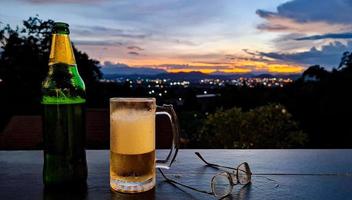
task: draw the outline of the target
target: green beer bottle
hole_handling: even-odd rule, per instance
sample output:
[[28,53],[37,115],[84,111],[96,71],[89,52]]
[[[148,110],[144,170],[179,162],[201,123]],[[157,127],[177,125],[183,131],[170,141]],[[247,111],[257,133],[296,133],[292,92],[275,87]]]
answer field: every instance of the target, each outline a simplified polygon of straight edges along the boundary
[[84,110],[85,98],[85,85],[78,72],[76,63],[69,37],[69,25],[58,21],[54,26],[52,34],[52,41],[49,62],[49,69],[48,74],[42,85],[42,90],[43,120],[44,156],[43,179],[45,186],[68,186],[85,184],[87,177],[87,165],[85,151],[85,114]]

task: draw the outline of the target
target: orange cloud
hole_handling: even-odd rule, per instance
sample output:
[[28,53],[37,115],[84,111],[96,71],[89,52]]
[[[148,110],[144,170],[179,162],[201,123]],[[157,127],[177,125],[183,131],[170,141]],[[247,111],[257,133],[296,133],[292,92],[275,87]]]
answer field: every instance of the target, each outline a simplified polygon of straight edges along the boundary
[[242,66],[240,67],[246,69],[251,69],[251,72],[260,71],[274,73],[299,73],[303,72],[304,68],[304,67],[299,65],[293,64],[278,63],[272,62],[255,61],[247,60],[237,61],[236,64],[238,66]]
[[[270,62],[261,61],[245,60],[238,59],[230,63],[224,63],[218,62],[219,65],[215,64],[196,63],[188,64],[179,60],[175,62],[157,60],[153,62],[152,59],[141,63],[148,63],[149,65],[142,64],[136,65],[131,65],[134,66],[139,66],[137,67],[143,66],[152,68],[161,69],[165,70],[171,73],[184,72],[191,72],[196,71],[204,73],[212,73],[216,72],[231,73],[246,73],[257,72],[280,73],[300,73],[304,71],[304,67],[299,65],[294,64],[278,63],[272,61]],[[173,64],[160,64],[164,62],[165,63],[175,63]]]
[[278,64],[273,64],[268,67],[268,72],[275,73],[302,73],[304,69],[303,67],[294,65]]
[[232,69],[225,69],[219,70],[215,69],[197,68],[190,68],[188,69],[169,69],[165,71],[168,71],[169,73],[186,72],[192,72],[196,71],[208,74],[211,73],[217,72],[232,73],[248,73],[252,71],[249,69],[234,68]]

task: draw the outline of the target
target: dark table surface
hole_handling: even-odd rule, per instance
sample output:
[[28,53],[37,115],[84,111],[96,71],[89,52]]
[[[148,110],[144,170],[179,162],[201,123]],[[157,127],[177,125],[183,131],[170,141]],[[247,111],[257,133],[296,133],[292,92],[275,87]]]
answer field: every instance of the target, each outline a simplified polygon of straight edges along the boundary
[[[231,196],[225,199],[335,199],[352,199],[352,150],[180,150],[176,161],[170,170],[164,170],[168,176],[183,183],[205,190],[209,190],[211,177],[220,170],[205,166],[193,153],[198,151],[209,161],[230,166],[234,166],[244,161],[248,162],[253,173],[252,184],[244,187],[236,186],[233,191]],[[86,191],[74,194],[70,192],[51,192],[45,191],[42,182],[42,175],[43,155],[42,151],[0,151],[0,200],[31,199],[159,199],[215,199],[214,197],[171,185],[163,180],[158,172],[157,177],[157,184],[155,189],[149,192],[136,195],[129,195],[111,192],[109,186],[109,150],[87,150],[87,156],[89,173],[88,178],[88,187]],[[168,151],[160,150],[157,155],[161,157]]]

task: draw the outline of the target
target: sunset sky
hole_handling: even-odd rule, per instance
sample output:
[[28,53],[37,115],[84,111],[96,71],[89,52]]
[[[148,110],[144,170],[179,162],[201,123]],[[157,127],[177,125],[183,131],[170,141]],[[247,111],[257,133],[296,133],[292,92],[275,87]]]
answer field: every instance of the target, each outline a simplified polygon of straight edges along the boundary
[[315,64],[319,64],[329,69],[337,66],[343,52],[352,50],[352,19],[351,21],[352,0],[295,0],[291,1],[277,0],[149,0],[145,1],[135,0],[88,0],[84,1],[74,0],[14,0],[10,1],[0,0],[0,28],[9,23],[13,27],[21,24],[23,19],[38,14],[40,18],[70,23],[71,39],[79,49],[87,52],[89,56],[100,61],[103,69],[111,68],[144,67],[166,70],[170,72],[189,71],[201,71],[207,73],[217,72],[222,73],[244,72],[263,73],[299,73],[309,66]]

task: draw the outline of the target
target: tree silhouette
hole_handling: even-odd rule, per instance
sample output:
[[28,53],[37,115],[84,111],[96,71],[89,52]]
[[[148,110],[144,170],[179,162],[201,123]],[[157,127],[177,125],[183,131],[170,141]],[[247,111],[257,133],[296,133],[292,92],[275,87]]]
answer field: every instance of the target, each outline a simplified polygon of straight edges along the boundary
[[[352,113],[352,96],[349,94],[352,90],[352,86],[351,82],[352,78],[352,54],[346,51],[342,56],[341,61],[338,67],[329,72],[319,66],[312,66],[305,71],[299,81],[296,81],[293,85],[285,89],[289,100],[286,102],[281,102],[293,111],[293,115],[299,120],[302,127],[305,132],[309,133],[310,142],[309,147],[326,148],[350,148],[351,146],[350,140],[352,139],[352,128],[350,124],[350,113]],[[303,82],[305,74],[313,74],[317,76],[324,77],[314,82]]]
[[[40,109],[41,89],[41,83],[47,74],[51,40],[51,34],[54,23],[54,20],[43,20],[36,16],[23,21],[23,26],[13,29],[10,25],[0,26],[0,42],[1,46],[0,53],[0,99],[2,115],[0,121],[12,114],[38,113]],[[76,49],[73,44],[74,52],[79,71],[88,88],[86,93],[89,93],[89,88],[94,87],[102,76],[98,65],[98,61],[89,58],[87,54]]]
[[343,68],[341,69],[346,68],[352,68],[352,52],[344,52],[340,63],[338,68],[340,69]]
[[302,75],[303,79],[311,78],[315,78],[317,80],[321,80],[326,79],[329,74],[329,72],[324,68],[319,65],[314,65],[308,68],[308,69],[304,71]]

